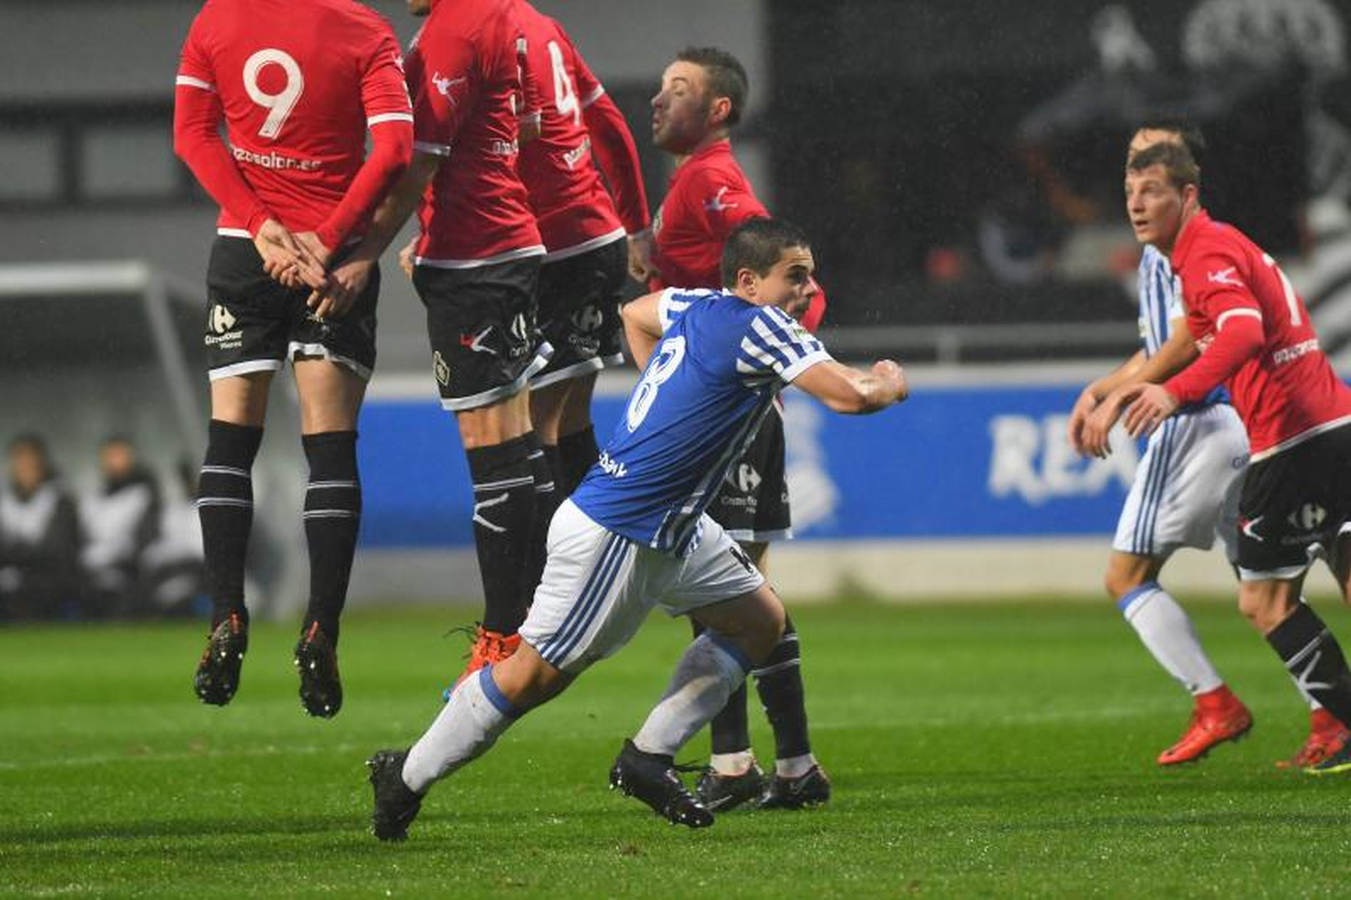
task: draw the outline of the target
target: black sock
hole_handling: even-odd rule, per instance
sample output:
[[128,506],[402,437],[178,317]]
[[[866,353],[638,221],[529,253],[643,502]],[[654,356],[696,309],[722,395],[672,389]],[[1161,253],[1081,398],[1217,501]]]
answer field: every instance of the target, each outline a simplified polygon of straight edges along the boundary
[[524,435],[530,450],[529,459],[534,480],[535,500],[535,518],[531,536],[529,564],[521,581],[522,602],[527,610],[532,602],[535,589],[539,585],[547,558],[547,538],[549,525],[561,499],[556,486],[556,472],[557,450],[555,446],[541,444],[533,431]]
[[359,529],[362,497],[357,465],[355,431],[334,431],[301,436],[310,469],[303,516],[310,561],[310,591],[304,626],[315,621],[336,646],[338,638],[339,620],[345,602]]
[[515,634],[525,617],[521,585],[523,574],[529,568],[531,542],[536,515],[536,494],[528,440],[523,436],[495,445],[471,449],[467,453],[475,500],[473,521],[476,546],[485,599],[483,628],[506,635]]
[[209,442],[198,483],[197,506],[203,536],[205,584],[212,603],[212,628],[234,612],[247,624],[248,615],[244,600],[244,570],[253,510],[251,470],[263,433],[262,427],[243,426],[213,419],[209,422]]
[[805,707],[798,637],[791,619],[786,617],[784,633],[764,664],[753,672],[758,693],[774,733],[777,759],[785,759],[805,755],[811,752]]
[[559,437],[558,448],[560,463],[556,470],[560,478],[560,499],[570,496],[599,456],[599,450],[595,437],[594,428],[588,425],[585,429]]
[[[715,754],[726,754],[746,751],[751,748],[747,709],[747,692],[744,680],[729,697],[723,708],[710,721],[711,752]],[[692,631],[696,637],[706,630],[701,624],[691,618]]]
[[1340,646],[1313,609],[1304,603],[1298,603],[1294,612],[1267,635],[1268,641],[1301,687],[1345,725],[1351,728],[1351,675]]

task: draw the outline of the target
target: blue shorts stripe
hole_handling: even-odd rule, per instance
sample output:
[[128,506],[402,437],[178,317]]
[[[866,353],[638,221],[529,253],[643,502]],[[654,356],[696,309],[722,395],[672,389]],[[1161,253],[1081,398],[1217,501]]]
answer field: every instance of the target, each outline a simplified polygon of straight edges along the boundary
[[558,643],[577,616],[582,605],[601,575],[620,538],[618,534],[610,533],[604,547],[598,556],[597,561],[586,581],[573,606],[550,637],[541,642],[537,649],[542,657],[548,659],[548,648]]
[[1161,444],[1161,455],[1162,463],[1152,504],[1147,520],[1145,545],[1147,554],[1152,556],[1158,518],[1171,464],[1171,456],[1177,428],[1175,419],[1170,419],[1164,423]]
[[[1150,455],[1148,466],[1144,474],[1140,505],[1136,511],[1136,518],[1134,523],[1131,549],[1133,553],[1140,555],[1148,555],[1143,546],[1143,539],[1144,525],[1154,485],[1160,465],[1160,453],[1155,453]],[[1161,442],[1152,449],[1161,450]]]
[[613,586],[622,568],[629,547],[627,542],[621,542],[616,553],[611,555],[606,564],[606,569],[596,587],[581,607],[581,615],[573,622],[572,634],[561,637],[546,659],[557,667],[576,646],[591,626],[602,608],[606,597]]

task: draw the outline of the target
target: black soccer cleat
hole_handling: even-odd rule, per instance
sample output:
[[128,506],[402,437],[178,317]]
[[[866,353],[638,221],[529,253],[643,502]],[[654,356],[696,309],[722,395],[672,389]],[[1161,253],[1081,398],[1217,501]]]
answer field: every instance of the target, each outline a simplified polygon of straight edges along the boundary
[[715,812],[724,812],[761,796],[765,788],[765,775],[756,762],[752,761],[747,771],[738,775],[726,775],[707,769],[699,779],[696,786],[695,793],[699,801],[709,810]]
[[374,795],[371,821],[373,834],[382,841],[401,841],[407,837],[407,829],[416,817],[420,809],[421,797],[410,789],[403,780],[401,773],[408,754],[408,750],[382,750],[376,752],[366,763]]
[[831,792],[830,781],[819,765],[815,765],[804,774],[795,778],[786,778],[775,774],[770,780],[761,797],[759,804],[759,809],[799,809],[825,804],[829,800]]
[[610,771],[609,780],[612,789],[618,788],[627,796],[635,796],[673,824],[681,824],[693,828],[709,827],[715,821],[712,813],[687,790],[676,773],[672,756],[641,752],[630,740],[626,739],[623,747]]
[[219,622],[210,634],[208,644],[198,664],[194,679],[194,691],[203,703],[221,706],[228,704],[238,688],[242,663],[248,644],[247,625],[237,613],[230,613],[226,618]]
[[299,695],[304,708],[310,716],[331,718],[337,714],[342,707],[343,695],[337,661],[336,651],[330,639],[320,628],[318,622],[313,622],[302,635],[295,649],[294,662],[300,677]]

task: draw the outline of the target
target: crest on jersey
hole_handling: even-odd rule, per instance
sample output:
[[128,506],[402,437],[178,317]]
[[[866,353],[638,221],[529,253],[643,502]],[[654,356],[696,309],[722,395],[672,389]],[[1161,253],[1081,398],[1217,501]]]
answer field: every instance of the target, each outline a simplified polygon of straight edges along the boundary
[[216,304],[212,307],[209,317],[209,326],[214,333],[222,335],[231,330],[237,322],[236,318],[223,304]]
[[443,356],[439,351],[434,351],[433,362],[434,374],[437,381],[443,387],[448,386],[450,378],[450,369]]
[[704,204],[706,210],[712,212],[719,212],[738,207],[738,203],[728,203],[723,199],[730,188],[725,185],[720,187],[713,197]]
[[453,92],[467,84],[468,78],[464,76],[456,78],[441,75],[439,71],[435,71],[432,78],[433,85],[439,93],[448,99],[452,106],[458,106],[459,100]]
[[1207,273],[1207,278],[1210,283],[1215,284],[1222,284],[1235,287],[1244,287],[1243,283],[1236,275],[1236,267],[1229,267],[1218,271]]

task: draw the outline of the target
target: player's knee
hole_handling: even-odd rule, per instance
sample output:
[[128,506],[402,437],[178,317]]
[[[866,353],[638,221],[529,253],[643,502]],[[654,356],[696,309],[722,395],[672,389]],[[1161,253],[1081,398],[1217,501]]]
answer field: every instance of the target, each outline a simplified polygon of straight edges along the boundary
[[757,616],[753,626],[747,634],[748,651],[752,661],[758,664],[768,658],[779,641],[783,633],[786,615],[784,608],[776,596],[771,593],[762,606],[762,615]]
[[1239,610],[1262,634],[1268,633],[1283,621],[1294,608],[1298,596],[1292,598],[1282,582],[1274,581],[1251,581],[1242,583],[1239,593]]

